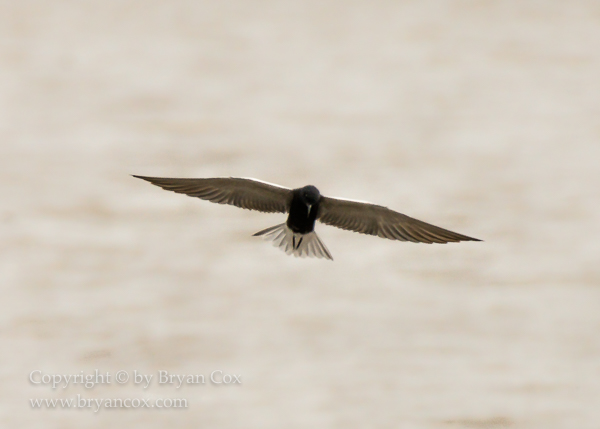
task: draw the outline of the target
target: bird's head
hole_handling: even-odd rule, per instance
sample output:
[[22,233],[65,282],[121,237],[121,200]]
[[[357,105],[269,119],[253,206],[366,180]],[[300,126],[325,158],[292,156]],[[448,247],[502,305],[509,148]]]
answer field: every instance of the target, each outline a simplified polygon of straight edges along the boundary
[[307,205],[311,206],[315,204],[319,201],[320,197],[320,192],[315,186],[309,185],[300,189],[300,195],[302,199]]

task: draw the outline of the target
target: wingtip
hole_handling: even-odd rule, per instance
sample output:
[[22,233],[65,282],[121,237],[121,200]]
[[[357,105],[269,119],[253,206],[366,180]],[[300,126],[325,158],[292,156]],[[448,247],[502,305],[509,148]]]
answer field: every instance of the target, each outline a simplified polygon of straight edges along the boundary
[[152,181],[152,177],[144,176],[139,175],[131,174],[132,177],[147,181],[151,183],[153,183]]

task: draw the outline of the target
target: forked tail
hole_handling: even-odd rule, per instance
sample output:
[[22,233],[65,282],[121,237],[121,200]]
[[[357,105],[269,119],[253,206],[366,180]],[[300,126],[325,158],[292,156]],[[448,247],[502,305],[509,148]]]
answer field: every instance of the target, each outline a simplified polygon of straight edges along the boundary
[[291,254],[297,257],[310,257],[323,258],[333,260],[333,259],[327,248],[314,231],[306,234],[295,233],[284,223],[282,224],[267,228],[256,233],[252,236],[260,236],[267,241],[271,241],[274,246],[278,247],[289,255]]

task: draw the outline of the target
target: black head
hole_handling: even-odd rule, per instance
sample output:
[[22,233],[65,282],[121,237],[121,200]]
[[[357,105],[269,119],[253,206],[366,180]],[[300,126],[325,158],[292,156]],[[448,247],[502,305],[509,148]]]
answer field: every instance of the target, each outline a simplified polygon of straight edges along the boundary
[[320,197],[320,192],[315,186],[309,185],[299,189],[300,196],[305,203],[309,205],[314,205],[319,201]]

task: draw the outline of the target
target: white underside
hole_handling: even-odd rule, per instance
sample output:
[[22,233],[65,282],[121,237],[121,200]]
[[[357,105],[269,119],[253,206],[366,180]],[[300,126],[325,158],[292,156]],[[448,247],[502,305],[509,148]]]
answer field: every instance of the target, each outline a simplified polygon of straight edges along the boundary
[[306,234],[295,233],[284,223],[260,231],[254,234],[254,236],[260,236],[266,240],[272,242],[274,246],[278,247],[289,255],[293,255],[297,257],[310,257],[323,258],[333,260],[333,259],[327,248],[314,231]]

